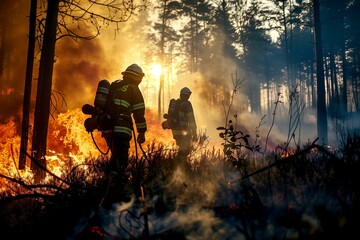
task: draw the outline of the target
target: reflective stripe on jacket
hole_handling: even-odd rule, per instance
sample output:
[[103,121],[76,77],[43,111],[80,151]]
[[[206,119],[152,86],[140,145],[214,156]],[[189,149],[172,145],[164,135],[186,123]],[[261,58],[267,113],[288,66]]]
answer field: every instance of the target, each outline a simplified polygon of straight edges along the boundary
[[177,135],[181,135],[183,136],[189,134],[196,134],[196,128],[197,128],[195,119],[192,105],[190,101],[178,99],[177,101],[180,101],[178,110],[179,118],[179,123],[172,129],[172,133],[174,136]]
[[125,79],[121,81],[115,82],[113,98],[109,101],[112,101],[112,108],[108,111],[111,111],[111,117],[115,119],[114,126],[114,133],[120,133],[128,135],[131,137],[132,135],[133,124],[131,115],[133,116],[135,123],[136,129],[138,133],[143,133],[147,131],[147,126],[145,118],[145,105],[143,97],[138,85],[134,84],[131,80]]

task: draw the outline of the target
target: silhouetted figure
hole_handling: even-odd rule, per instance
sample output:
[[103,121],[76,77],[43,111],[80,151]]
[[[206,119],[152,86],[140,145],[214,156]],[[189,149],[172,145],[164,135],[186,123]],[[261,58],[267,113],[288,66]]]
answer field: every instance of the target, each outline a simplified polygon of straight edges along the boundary
[[127,170],[130,144],[132,138],[133,128],[133,120],[134,118],[136,129],[138,134],[137,141],[140,145],[145,142],[145,134],[147,127],[145,116],[145,105],[143,96],[138,86],[141,82],[145,74],[137,64],[131,64],[122,74],[124,79],[115,81],[110,84],[107,80],[100,81],[98,87],[94,103],[94,110],[89,110],[92,106],[88,104],[83,106],[83,113],[91,114],[94,116],[84,121],[85,126],[88,132],[92,132],[95,128],[102,132],[102,137],[104,137],[111,151],[110,168],[108,175],[109,179],[109,185],[106,194],[105,200],[106,204],[120,200],[130,200],[129,193],[124,187],[128,182]]
[[179,147],[178,152],[180,161],[182,161],[189,155],[191,147],[191,142],[197,140],[197,128],[193,109],[192,104],[189,99],[192,93],[189,88],[185,87],[180,90],[180,96],[177,100],[171,99],[169,104],[168,113],[163,116],[168,119],[163,124],[163,128],[166,129],[170,128],[177,145]]

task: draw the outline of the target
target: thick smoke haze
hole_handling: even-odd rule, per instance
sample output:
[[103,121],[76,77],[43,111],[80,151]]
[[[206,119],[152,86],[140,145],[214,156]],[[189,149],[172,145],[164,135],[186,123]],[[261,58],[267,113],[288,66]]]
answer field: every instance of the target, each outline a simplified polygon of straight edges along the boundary
[[[120,26],[120,31],[116,32],[110,27],[103,30],[100,36],[90,41],[86,40],[75,41],[70,38],[62,38],[57,41],[54,63],[53,86],[53,99],[59,112],[80,108],[85,103],[93,103],[97,85],[100,80],[105,79],[111,81],[121,78],[121,73],[129,64],[136,63],[142,67],[146,75],[140,86],[144,94],[147,107],[156,110],[159,81],[158,77],[151,74],[150,69],[151,61],[157,61],[155,55],[149,58],[148,53],[152,49],[152,44],[138,26],[143,24],[141,15],[139,18],[133,18]],[[220,98],[224,98],[224,102],[228,104],[231,87],[231,71],[236,71],[233,63],[218,55],[214,68],[210,62],[207,70],[200,73],[187,74],[181,69],[175,69],[171,81],[165,89],[164,111],[167,111],[167,105],[170,98],[178,98],[180,89],[185,86],[189,87],[193,92],[191,99],[193,103],[199,128],[209,133],[214,132],[215,128],[223,124],[223,116],[217,112],[222,110],[222,106],[216,106]],[[1,120],[5,121],[10,117],[16,116],[20,119],[22,108],[23,95],[25,78],[26,62],[28,23],[29,4],[24,4],[19,13],[15,17],[23,20],[16,23],[15,31],[10,31],[8,37],[3,42],[9,46],[7,54],[11,54],[11,62],[7,65],[2,78],[1,105]],[[33,109],[35,99],[37,83],[37,75],[40,55],[37,45],[34,68],[31,105]],[[181,66],[181,62],[176,63]]]
[[3,58],[0,64],[0,122],[10,117],[17,115],[20,109],[19,109],[22,104],[22,98],[24,86],[26,64],[28,16],[28,8],[24,7],[20,8],[19,5],[24,4],[24,6],[28,5],[26,1],[20,1],[16,4],[11,3],[11,1],[0,1],[0,17],[1,25],[0,29],[1,39],[0,43],[1,49],[1,54]]
[[[53,86],[53,96],[58,112],[64,112],[80,107],[86,103],[93,103],[96,89],[98,82],[103,79],[108,79],[110,82],[121,78],[121,72],[132,63],[140,64],[146,74],[140,87],[144,95],[146,107],[156,112],[158,107],[159,76],[150,71],[154,65],[159,63],[159,59],[153,52],[156,48],[144,30],[144,26],[152,24],[146,18],[152,13],[143,12],[138,15],[134,15],[129,21],[119,25],[120,30],[115,31],[113,26],[104,27],[100,36],[92,40],[80,40],[76,42],[70,38],[62,38],[57,41],[54,63]],[[166,73],[162,113],[166,113],[169,100],[173,98],[178,98],[180,89],[186,86],[190,88],[193,93],[190,99],[193,104],[199,131],[206,132],[210,140],[216,144],[220,140],[216,128],[225,125],[226,114],[228,113],[229,119],[236,120],[238,128],[249,133],[253,137],[258,126],[263,116],[249,113],[248,100],[245,93],[251,85],[261,80],[254,77],[246,80],[244,69],[238,69],[235,63],[222,55],[223,42],[215,42],[212,46],[212,52],[218,53],[208,57],[205,66],[196,73],[185,72],[183,56],[173,56],[172,71]],[[1,78],[0,119],[2,121],[15,116],[20,119],[22,108],[26,63],[29,3],[16,6],[18,10],[10,19],[9,27],[13,27],[1,44],[7,46],[6,53],[11,56],[5,64]],[[277,112],[275,124],[272,128],[269,142],[286,142],[288,131],[287,127],[288,109],[285,91],[281,112]],[[315,119],[309,121],[305,120],[302,128],[303,142],[314,139],[316,131],[314,127]],[[260,128],[260,141],[264,143],[266,135],[270,129],[273,115],[270,110]],[[39,52],[37,48],[35,59],[31,106],[34,107],[34,102],[36,92]],[[234,88],[233,82],[236,78],[244,81],[234,96],[230,110],[229,108]],[[9,19],[4,15],[3,19]],[[82,29],[85,33],[88,29]],[[277,93],[271,93],[274,97]],[[275,106],[270,106],[272,110]]]
[[113,66],[111,62],[107,61],[106,54],[102,48],[100,42],[96,39],[92,41],[83,41],[79,44],[69,41],[64,41],[58,44],[58,50],[56,54],[57,58],[55,66],[55,72],[53,88],[62,93],[63,93],[69,109],[80,107],[85,103],[89,103],[93,104],[94,96],[98,82],[102,79],[108,79],[111,74],[111,70]]

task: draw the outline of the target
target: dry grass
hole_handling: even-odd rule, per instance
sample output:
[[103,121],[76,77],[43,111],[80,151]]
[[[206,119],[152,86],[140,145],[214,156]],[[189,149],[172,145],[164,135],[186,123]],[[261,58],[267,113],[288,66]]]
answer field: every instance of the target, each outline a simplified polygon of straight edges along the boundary
[[[186,212],[192,227],[187,224],[178,223],[177,227],[143,236],[127,234],[120,227],[118,235],[110,235],[101,230],[101,223],[97,221],[98,230],[84,228],[80,234],[74,234],[75,228],[82,222],[91,222],[92,213],[99,211],[99,204],[105,192],[107,183],[105,173],[109,163],[104,159],[89,160],[85,165],[72,167],[60,179],[54,178],[45,184],[30,185],[18,180],[8,181],[9,191],[0,196],[0,224],[3,236],[8,236],[12,239],[34,238],[41,239],[165,239],[173,238],[184,239],[191,235],[193,239],[201,239],[199,229],[203,226],[201,218],[191,223],[191,211],[211,214],[217,221],[210,232],[206,232],[207,240],[225,236],[237,234],[244,239],[349,239],[351,235],[356,233],[355,224],[359,211],[359,189],[356,184],[360,181],[359,136],[350,137],[339,150],[335,151],[316,145],[305,146],[299,151],[294,151],[292,155],[283,158],[276,152],[268,155],[266,160],[255,161],[243,155],[241,158],[223,159],[218,151],[203,151],[199,158],[180,163],[176,151],[166,149],[162,146],[149,146],[148,151],[136,159],[133,155],[129,163],[130,185],[137,199],[142,199],[141,188],[146,195],[140,209],[146,204],[149,211],[136,216],[127,210],[128,216],[139,222],[139,231],[145,231],[144,214],[154,215],[161,219],[169,213]],[[223,232],[224,224],[228,230]]]

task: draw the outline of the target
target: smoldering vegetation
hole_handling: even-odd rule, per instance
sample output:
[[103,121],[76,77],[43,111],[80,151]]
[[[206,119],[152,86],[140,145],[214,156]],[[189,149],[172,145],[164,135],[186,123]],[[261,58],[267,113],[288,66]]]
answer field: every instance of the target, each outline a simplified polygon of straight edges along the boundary
[[351,135],[336,149],[331,149],[313,142],[296,149],[275,149],[266,155],[254,154],[254,150],[236,147],[228,148],[226,143],[221,150],[204,148],[200,145],[194,146],[192,153],[185,161],[181,161],[175,149],[167,149],[161,144],[148,146],[147,151],[131,157],[128,168],[130,179],[128,186],[132,193],[132,199],[128,202],[116,202],[106,209],[99,205],[106,193],[107,181],[105,174],[108,165],[108,158],[88,159],[84,164],[75,166],[69,161],[61,176],[54,176],[49,171],[47,183],[33,184],[25,179],[7,178],[7,191],[0,195],[0,223],[2,235],[14,239],[34,238],[39,239],[350,239],[357,231],[357,218],[359,214],[359,189],[357,185],[360,178],[360,135]]

